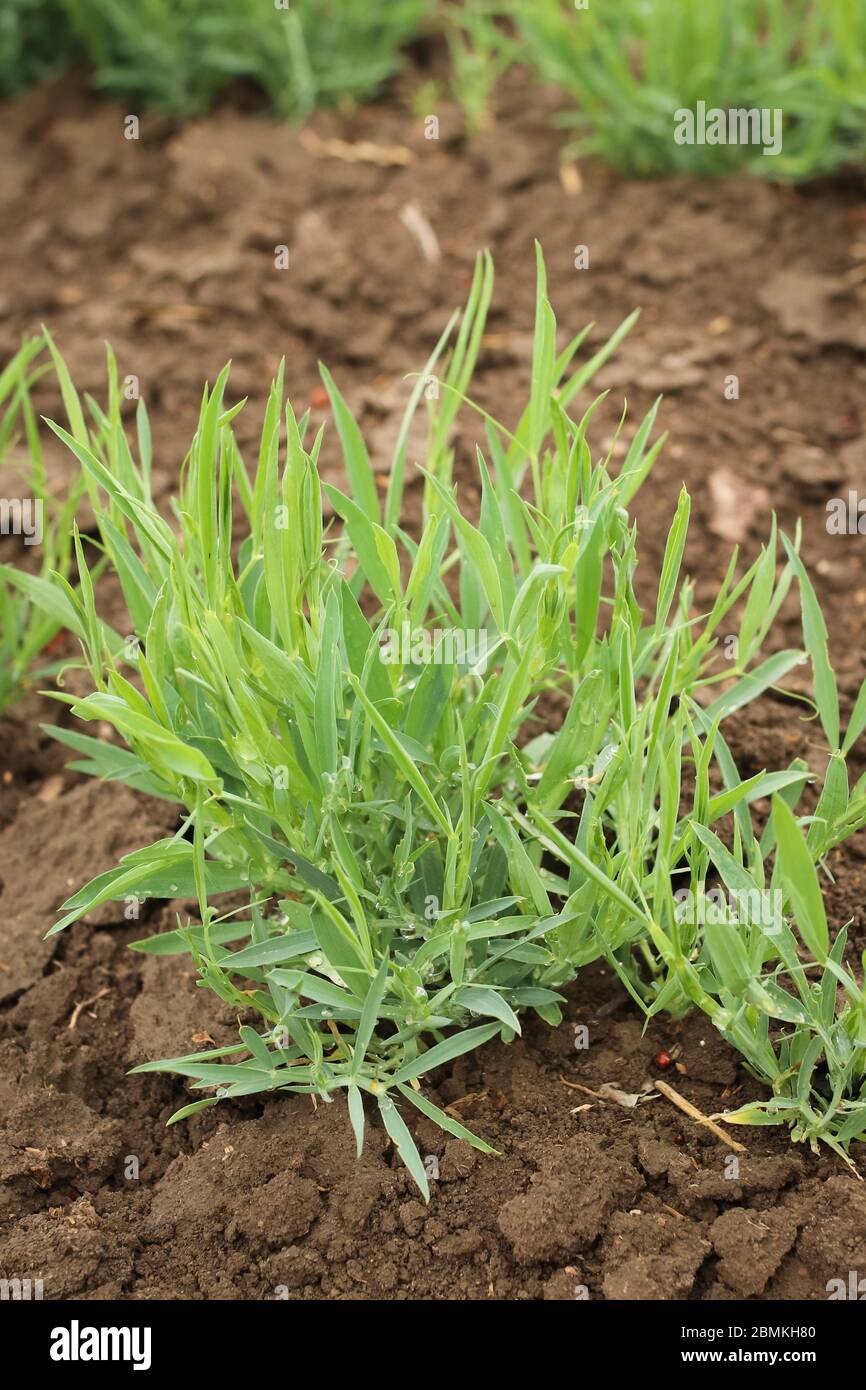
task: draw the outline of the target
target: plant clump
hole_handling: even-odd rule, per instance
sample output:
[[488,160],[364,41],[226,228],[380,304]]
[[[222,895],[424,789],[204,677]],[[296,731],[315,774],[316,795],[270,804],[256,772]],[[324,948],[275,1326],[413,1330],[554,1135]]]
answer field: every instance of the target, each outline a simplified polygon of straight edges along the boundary
[[[271,389],[255,461],[244,460],[232,427],[242,405],[227,403],[228,368],[205,393],[170,525],[152,502],[150,425],[140,404],[135,455],[122,426],[116,368],[110,354],[108,410],[89,402],[89,421],[53,344],[70,428],[53,427],[81,462],[98,528],[98,551],[122,583],[133,634],[124,636],[100,622],[86,553],[76,532],[79,590],[58,580],[49,602],[80,642],[94,690],[83,698],[57,693],[81,720],[110,724],[120,745],[61,728],[53,732],[80,755],[76,767],[178,803],[184,811],[176,834],[130,855],[69,898],[55,932],[109,900],[198,897],[200,920],[135,943],[144,952],[190,954],[201,981],[242,1017],[235,1045],[144,1064],[189,1078],[196,1096],[173,1120],[233,1096],[290,1091],[331,1100],[345,1093],[360,1152],[367,1097],[423,1192],[428,1179],[403,1114],[408,1105],[483,1150],[488,1147],[424,1094],[432,1070],[496,1037],[513,1040],[528,1010],[558,1025],[564,988],[586,963],[604,957],[646,1014],[702,1008],[772,1095],[727,1117],[745,1123],[783,1123],[842,1152],[866,1134],[866,992],[846,958],[844,929],[831,942],[818,877],[830,849],[866,822],[864,779],[850,791],[844,758],[866,723],[866,693],[861,692],[843,741],[824,624],[794,539],[776,533],[740,576],[735,552],[711,610],[696,611],[693,585],[681,576],[691,502],[681,491],[649,610],[637,601],[638,533],[628,509],[664,443],[654,436],[658,402],[636,428],[619,467],[591,455],[589,437],[600,396],[579,415],[568,410],[636,320],[634,315],[583,365],[575,365],[588,329],[560,349],[540,250],[530,396],[511,431],[484,414],[487,446],[476,455],[481,508],[470,520],[453,480],[452,424],[468,394],[494,284],[489,256],[479,258],[466,312],[449,325],[415,383],[393,456],[387,495],[381,499],[362,434],[332,378],[323,368],[348,480],[345,492],[320,478],[321,436],[285,402],[283,367]],[[814,774],[803,762],[742,778],[722,729],[728,717],[778,684],[808,656],[829,754],[813,812],[800,805]],[[422,403],[429,414],[422,527],[415,536],[401,523],[409,427]],[[805,650],[763,651],[791,585],[801,593]],[[692,910],[719,885],[735,897],[735,909]],[[250,901],[243,913],[220,910],[220,896],[243,889]],[[719,642],[734,629],[736,658],[724,660]],[[759,829],[756,804],[772,798],[772,814]],[[339,520],[324,527],[323,494]]]

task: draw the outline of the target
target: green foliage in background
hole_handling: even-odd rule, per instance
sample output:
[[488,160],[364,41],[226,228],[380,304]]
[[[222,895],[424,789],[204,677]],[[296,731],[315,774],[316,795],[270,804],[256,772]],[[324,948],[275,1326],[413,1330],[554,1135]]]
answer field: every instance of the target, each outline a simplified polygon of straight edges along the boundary
[[102,88],[174,114],[189,115],[207,111],[219,91],[236,78],[250,79],[266,92],[275,111],[290,119],[302,119],[317,105],[343,99],[369,97],[401,63],[400,48],[420,33],[434,0],[390,0],[387,5],[370,4],[367,0],[292,0],[284,6],[269,0],[122,0],[61,0]]
[[[264,91],[274,111],[290,120],[304,119],[318,105],[364,100],[406,62],[406,47],[419,39],[438,39],[447,53],[446,75],[421,85],[424,92],[447,88],[462,106],[470,133],[489,124],[495,85],[509,64],[519,64],[560,90],[574,109],[566,119],[581,131],[573,151],[596,154],[615,169],[634,175],[754,173],[767,178],[806,179],[866,160],[866,0],[594,0],[581,9],[571,0],[393,0],[377,5],[361,0],[209,0],[7,0],[0,16],[0,92],[13,92],[78,60],[90,63],[96,86],[132,102],[181,116],[204,114],[234,79],[245,79]],[[753,144],[676,144],[673,113],[702,101],[708,109],[780,109],[783,113],[783,151],[768,158]]]
[[67,69],[80,59],[80,50],[70,25],[57,0],[3,0],[0,10],[0,96],[11,96],[24,91],[34,83]]
[[514,57],[512,45],[505,41],[500,21],[500,6],[485,4],[480,0],[463,0],[457,4],[450,4],[440,9],[438,15],[447,41],[450,66],[449,83],[451,93],[462,109],[469,133],[474,134],[491,126],[494,88]]
[[[777,534],[739,578],[736,551],[710,611],[699,611],[682,567],[691,503],[682,489],[648,612],[637,601],[638,537],[627,509],[657,458],[656,405],[635,431],[618,470],[590,455],[589,435],[601,398],[573,418],[568,409],[634,323],[633,315],[590,360],[575,366],[586,331],[559,350],[540,252],[530,398],[510,431],[490,418],[477,465],[481,502],[477,525],[462,512],[453,482],[452,424],[468,393],[493,289],[490,258],[479,259],[465,315],[449,324],[415,384],[381,498],[363,437],[330,374],[322,369],[344,457],[347,492],[323,482],[317,466],[322,438],[284,402],[283,370],[272,387],[255,460],[244,461],[232,427],[242,405],[227,402],[228,368],[205,393],[171,527],[151,500],[151,429],[138,406],[136,460],[121,423],[117,368],[109,355],[109,405],[85,412],[56,352],[70,429],[54,428],[82,464],[100,533],[97,548],[121,580],[133,629],[126,639],[100,624],[84,548],[76,537],[80,592],[61,583],[50,601],[80,641],[94,691],[82,699],[58,693],[80,719],[113,725],[125,747],[62,728],[52,731],[80,755],[76,767],[176,802],[185,809],[177,833],[129,856],[66,901],[56,932],[108,900],[198,897],[200,920],[136,943],[146,953],[189,953],[203,983],[239,1013],[237,1043],[144,1066],[189,1077],[197,1097],[175,1119],[228,1097],[282,1091],[345,1098],[360,1150],[367,1096],[425,1195],[428,1181],[399,1106],[416,1108],[448,1131],[486,1147],[429,1100],[421,1081],[436,1067],[498,1035],[511,1041],[526,1009],[557,1025],[562,988],[587,963],[603,956],[647,1014],[701,1007],[772,1094],[737,1114],[742,1123],[789,1123],[795,1135],[843,1152],[866,1135],[866,990],[843,958],[844,932],[831,941],[817,875],[829,850],[866,822],[866,777],[850,791],[844,757],[866,724],[866,685],[843,740],[823,618],[794,542]],[[809,659],[828,756],[815,809],[797,809],[814,774],[803,762],[742,778],[721,729],[725,721]],[[429,414],[423,526],[415,539],[400,525],[409,425],[424,400]],[[755,896],[723,920],[683,916],[676,893],[720,882]],[[783,601],[800,589],[805,649],[763,651]],[[243,916],[219,910],[220,895],[243,888],[250,896]],[[446,634],[481,634],[471,653],[442,643]],[[394,634],[412,633],[410,649],[394,659]],[[323,530],[323,492],[341,523]],[[734,660],[717,649],[734,628]],[[772,799],[772,819],[760,829],[759,807]]]
[[[768,178],[808,178],[866,160],[866,0],[656,0],[592,0],[586,9],[577,9],[571,0],[509,0],[491,5],[474,2],[512,20],[518,37],[511,50],[515,61],[527,63],[568,96],[575,108],[572,120],[582,133],[575,150],[595,154],[614,168],[633,175],[722,174],[744,170]],[[680,108],[695,109],[699,100],[711,108],[779,108],[784,112],[782,153],[769,158],[753,145],[677,145],[673,138],[673,113]]]
[[392,0],[378,6],[366,0],[263,0],[4,0],[0,12],[0,94],[13,94],[80,61],[91,64],[94,84],[111,94],[142,102],[143,106],[182,116],[203,114],[212,106],[219,93],[236,78],[247,79],[264,90],[275,112],[289,119],[304,119],[317,105],[368,98],[401,66],[404,45],[422,36],[438,0]]

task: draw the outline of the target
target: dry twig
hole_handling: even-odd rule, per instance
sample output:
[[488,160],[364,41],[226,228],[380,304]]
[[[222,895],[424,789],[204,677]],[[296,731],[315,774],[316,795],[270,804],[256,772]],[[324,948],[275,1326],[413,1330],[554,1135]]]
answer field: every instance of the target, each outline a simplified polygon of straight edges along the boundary
[[693,1120],[705,1126],[717,1138],[735,1152],[742,1153],[748,1152],[746,1146],[733,1139],[710,1118],[702,1114],[699,1110],[664,1081],[656,1080],[654,1084],[656,1089]]

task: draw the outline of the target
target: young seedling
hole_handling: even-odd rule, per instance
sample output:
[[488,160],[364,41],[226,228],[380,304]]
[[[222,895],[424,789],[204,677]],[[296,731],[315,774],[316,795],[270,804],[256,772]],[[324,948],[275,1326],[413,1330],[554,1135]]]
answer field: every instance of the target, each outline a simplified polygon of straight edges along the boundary
[[[420,1084],[435,1068],[495,1037],[514,1039],[527,1008],[557,1024],[562,987],[586,963],[604,955],[644,1009],[704,1007],[739,1047],[741,1039],[704,957],[711,939],[678,925],[674,876],[697,864],[707,836],[726,823],[744,843],[752,802],[772,795],[795,800],[810,776],[803,764],[741,780],[719,727],[729,715],[780,682],[804,654],[796,649],[760,656],[775,615],[802,567],[792,544],[777,575],[778,535],[739,580],[735,553],[711,612],[695,614],[692,585],[680,578],[690,507],[683,489],[668,539],[653,610],[645,616],[636,598],[637,532],[626,511],[664,442],[652,439],[657,403],[635,431],[618,472],[592,459],[587,436],[601,397],[573,420],[567,408],[634,322],[633,315],[587,363],[573,366],[584,333],[559,351],[540,250],[530,398],[511,431],[486,416],[487,448],[476,457],[481,499],[477,522],[462,513],[454,486],[450,428],[469,385],[492,289],[492,265],[482,257],[449,361],[444,334],[411,395],[383,505],[362,435],[331,376],[323,371],[343,452],[348,491],[321,482],[318,465],[322,436],[284,404],[283,368],[271,389],[255,466],[247,467],[232,430],[240,405],[227,405],[228,368],[205,393],[171,527],[152,504],[149,429],[140,412],[138,464],[121,429],[115,364],[109,359],[109,406],[87,430],[75,394],[66,390],[72,432],[53,426],[79,459],[89,483],[103,552],[123,585],[135,639],[124,642],[99,623],[84,549],[77,547],[81,585],[72,617],[95,687],[83,700],[59,694],[81,719],[112,724],[125,749],[71,731],[54,731],[84,757],[78,766],[178,802],[186,811],[176,834],[129,856],[68,899],[56,932],[110,899],[198,897],[200,922],[136,943],[140,951],[190,953],[203,983],[239,1012],[237,1044],[144,1065],[190,1077],[197,1098],[173,1120],[229,1097],[284,1090],[330,1099],[344,1091],[360,1150],[368,1096],[423,1193],[429,1185],[403,1113],[412,1106],[453,1134],[488,1147],[430,1100]],[[441,388],[430,396],[424,519],[417,541],[400,526],[408,426],[433,373]],[[837,799],[803,852],[809,864],[861,820],[862,797],[843,809]],[[741,612],[737,669],[719,671],[715,647],[734,610]],[[249,889],[247,920],[218,912],[221,894]],[[541,697],[562,715],[548,730],[537,711]],[[323,528],[323,490],[340,524]],[[849,1065],[851,1084],[862,1084],[862,1055]],[[848,1094],[836,1140],[848,1142]],[[238,507],[245,540],[231,544]],[[711,761],[725,789],[710,794]],[[816,660],[814,618],[806,642]],[[693,810],[680,814],[689,787]]]

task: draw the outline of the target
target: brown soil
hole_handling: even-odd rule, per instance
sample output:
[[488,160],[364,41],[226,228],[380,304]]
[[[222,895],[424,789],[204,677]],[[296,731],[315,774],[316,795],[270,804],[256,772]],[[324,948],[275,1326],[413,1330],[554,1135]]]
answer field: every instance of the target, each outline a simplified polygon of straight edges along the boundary
[[[0,265],[0,356],[43,320],[53,328],[79,387],[102,394],[104,338],[113,342],[123,374],[137,374],[152,413],[162,495],[170,490],[193,427],[201,385],[232,354],[234,392],[250,395],[241,442],[252,443],[268,378],[285,353],[292,397],[323,420],[315,360],[326,360],[364,420],[376,464],[385,470],[411,372],[419,369],[451,309],[464,299],[476,248],[493,247],[499,284],[480,371],[478,399],[510,424],[528,379],[533,298],[532,237],[543,241],[559,323],[570,332],[594,318],[594,343],[638,304],[641,323],[599,381],[612,390],[596,448],[612,433],[624,394],[633,420],[662,391],[669,443],[637,506],[648,595],[681,478],[695,502],[688,560],[702,602],[722,577],[732,539],[754,554],[772,507],[787,528],[802,514],[805,552],[825,607],[843,697],[850,702],[863,676],[862,627],[866,571],[862,538],[827,534],[825,501],[866,487],[865,203],[861,191],[835,186],[796,192],[753,184],[624,183],[587,167],[577,196],[565,193],[546,102],[517,85],[504,88],[496,130],[466,143],[455,112],[441,110],[441,140],[428,143],[400,99],[346,119],[316,118],[317,134],[406,147],[410,163],[385,167],[330,158],[288,129],[227,111],[183,129],[146,117],[138,143],[123,139],[121,108],[98,104],[71,81],[39,90],[1,113],[0,176],[11,237]],[[124,1076],[130,1064],[232,1035],[235,1022],[180,963],[139,957],[125,943],[173,921],[174,905],[129,923],[117,905],[62,937],[42,940],[57,904],[84,880],[174,824],[172,809],[64,771],[65,755],[32,722],[65,716],[32,694],[0,726],[0,1092],[5,1122],[0,1148],[0,1277],[42,1276],[47,1298],[562,1298],[825,1299],[827,1280],[866,1269],[866,1188],[834,1157],[796,1149],[776,1130],[738,1131],[748,1150],[734,1170],[728,1149],[658,1096],[629,1109],[598,1092],[608,1083],[631,1095],[662,1074],[707,1114],[759,1091],[702,1017],[647,1030],[603,968],[587,970],[569,994],[566,1021],[555,1031],[534,1020],[514,1046],[491,1045],[437,1077],[436,1097],[500,1150],[487,1159],[421,1121],[414,1131],[440,1171],[426,1209],[375,1126],[357,1163],[343,1101],[316,1109],[301,1097],[221,1106],[170,1130],[163,1123],[185,1094],[180,1080]],[[819,738],[793,705],[767,699],[737,720],[729,738],[744,775],[806,752],[820,768]],[[831,919],[866,945],[862,841],[834,856]],[[425,263],[399,212],[414,202],[439,235],[441,264]],[[797,607],[788,607],[776,643],[796,643]],[[48,461],[58,488],[70,466],[52,447]],[[457,440],[461,466],[476,436],[469,420]],[[678,1069],[658,1071],[655,1054],[676,1049]],[[274,269],[274,247],[291,247],[291,270]],[[575,245],[589,246],[590,270],[573,270]],[[575,1024],[589,1027],[589,1048],[575,1050]],[[739,376],[740,399],[724,398],[729,374]]]

